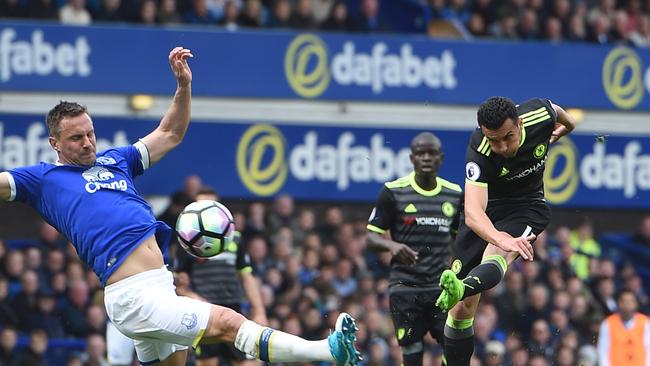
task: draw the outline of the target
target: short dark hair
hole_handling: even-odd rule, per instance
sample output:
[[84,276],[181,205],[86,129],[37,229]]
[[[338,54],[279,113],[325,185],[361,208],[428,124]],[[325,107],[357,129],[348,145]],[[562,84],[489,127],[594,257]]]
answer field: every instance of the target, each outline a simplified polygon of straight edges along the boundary
[[198,190],[197,195],[214,195],[218,201],[219,198],[219,195],[217,191],[213,188],[209,186],[203,186]]
[[623,288],[616,292],[616,293],[614,296],[617,302],[621,300],[623,296],[627,294],[631,294],[635,299],[637,302],[638,304],[639,302],[639,300],[635,292],[627,288]]
[[490,130],[497,130],[502,126],[506,119],[511,119],[515,122],[518,118],[518,113],[515,104],[509,98],[503,97],[491,97],[480,105],[477,114],[477,118],[479,126],[483,126]]
[[59,103],[48,112],[46,119],[47,126],[48,128],[49,136],[58,136],[60,132],[59,125],[62,120],[67,117],[75,117],[84,113],[87,113],[87,108],[75,102],[60,101]]

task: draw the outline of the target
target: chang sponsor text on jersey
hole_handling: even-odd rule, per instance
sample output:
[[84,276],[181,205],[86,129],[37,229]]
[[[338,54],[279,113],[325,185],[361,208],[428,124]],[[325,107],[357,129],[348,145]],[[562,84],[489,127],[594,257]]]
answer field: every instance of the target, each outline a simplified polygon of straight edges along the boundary
[[94,166],[82,173],[83,178],[88,182],[85,185],[85,190],[89,193],[94,193],[101,189],[109,189],[126,191],[128,187],[126,180],[122,179],[118,180],[114,180],[114,174],[104,167]]

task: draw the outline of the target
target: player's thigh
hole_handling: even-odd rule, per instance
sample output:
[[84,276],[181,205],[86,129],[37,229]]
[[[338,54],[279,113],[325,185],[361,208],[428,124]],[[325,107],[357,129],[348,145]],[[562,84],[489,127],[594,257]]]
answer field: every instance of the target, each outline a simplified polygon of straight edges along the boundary
[[391,291],[389,302],[391,314],[398,342],[401,348],[409,346],[417,342],[421,342],[428,329],[428,314],[434,308],[426,309],[423,305],[426,299],[426,293],[422,293],[407,291]]
[[150,341],[188,346],[193,345],[201,338],[207,328],[211,315],[211,305],[202,301],[176,295],[171,272],[165,269],[158,271],[148,271],[128,278],[106,287],[105,296],[105,303],[108,315],[111,320],[121,333],[135,340]]
[[188,351],[188,346],[179,345],[152,340],[135,340],[134,343],[137,357],[140,364],[145,365],[153,365],[176,366],[185,365]]
[[500,217],[494,221],[494,225],[497,230],[503,231],[515,237],[527,236],[531,234],[539,235],[547,226],[550,221],[550,209],[546,203],[542,202],[536,202],[531,204],[511,206],[506,206],[498,208],[494,211],[501,211],[496,216]]
[[209,322],[204,335],[200,341],[201,344],[210,344],[220,342],[227,342],[234,343],[238,331],[241,326],[247,319],[241,314],[227,307],[212,304],[210,310]]
[[134,347],[134,341],[130,338],[124,335],[110,322],[108,322],[106,332],[107,359],[110,365],[131,365],[133,361]]
[[185,366],[187,361],[188,350],[186,349],[174,352],[171,356],[166,359],[158,364],[160,366]]
[[458,230],[456,238],[452,247],[452,260],[451,269],[460,278],[466,277],[470,270],[480,264],[487,242],[471,230],[462,220]]
[[444,339],[444,326],[448,315],[435,305],[437,299],[440,294],[440,291],[433,291],[426,294],[425,301],[422,303],[421,308],[426,317],[425,321],[427,325],[427,330],[436,341],[442,346]]

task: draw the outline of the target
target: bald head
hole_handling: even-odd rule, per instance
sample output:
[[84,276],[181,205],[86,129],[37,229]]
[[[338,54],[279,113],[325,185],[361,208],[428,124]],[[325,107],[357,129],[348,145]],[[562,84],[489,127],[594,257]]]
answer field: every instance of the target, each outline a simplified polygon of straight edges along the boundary
[[412,139],[411,146],[412,152],[417,146],[426,145],[432,144],[436,149],[441,149],[441,141],[433,133],[429,132],[421,132]]

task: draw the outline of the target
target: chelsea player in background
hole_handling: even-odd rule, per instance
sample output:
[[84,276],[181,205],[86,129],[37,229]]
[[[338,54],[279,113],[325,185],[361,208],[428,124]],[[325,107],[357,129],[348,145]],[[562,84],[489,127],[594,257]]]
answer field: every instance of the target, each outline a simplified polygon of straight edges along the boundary
[[86,108],[76,103],[60,102],[47,115],[49,142],[58,155],[56,164],[43,163],[0,173],[0,199],[24,202],[36,209],[46,221],[63,233],[74,245],[79,257],[95,271],[105,288],[105,306],[110,319],[120,332],[135,340],[136,353],[141,364],[185,365],[188,346],[220,342],[231,342],[241,351],[268,362],[330,361],[342,365],[356,365],[360,357],[354,346],[356,325],[348,314],[340,314],[335,331],[326,340],[310,341],[256,324],[233,310],[176,294],[171,272],[165,267],[163,254],[167,249],[172,231],[167,225],[156,220],[150,207],[134,188],[133,179],[157,162],[182,141],[190,121],[192,73],[187,61],[192,55],[189,49],[177,47],[169,53],[169,61],[177,82],[177,88],[170,107],[155,130],[134,144],[97,153],[94,127]]

